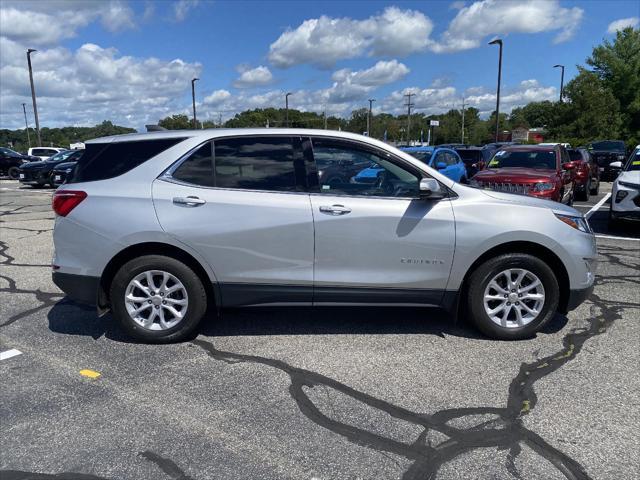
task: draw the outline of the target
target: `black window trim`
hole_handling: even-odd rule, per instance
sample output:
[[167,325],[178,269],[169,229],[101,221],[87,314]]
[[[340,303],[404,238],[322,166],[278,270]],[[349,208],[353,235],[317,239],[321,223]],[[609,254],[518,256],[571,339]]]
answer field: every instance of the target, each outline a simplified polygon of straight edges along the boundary
[[[157,177],[157,179],[185,186],[196,188],[227,191],[261,193],[305,195],[309,194],[308,186],[300,183],[296,163],[296,159],[304,159],[305,169],[304,174],[305,178],[308,174],[306,170],[306,162],[304,154],[304,144],[305,136],[301,135],[276,133],[278,134],[271,134],[266,132],[259,134],[234,135],[213,137],[201,143],[187,152]],[[288,138],[292,139],[294,169],[296,181],[295,187],[302,189],[298,191],[286,191],[259,189],[253,189],[209,186],[190,183],[173,177],[173,174],[177,169],[184,162],[196,151],[208,142],[212,143],[212,165],[214,180],[215,184],[215,141],[242,138],[255,138],[257,137]],[[295,139],[300,139],[300,147],[296,145]]]
[[[352,145],[380,156],[380,151],[389,157],[390,162],[408,170],[417,177],[419,181],[425,178],[435,178],[430,176],[407,161],[390,152],[357,140],[326,135],[308,135],[311,141],[311,151],[313,156],[313,138],[333,141],[339,144]],[[319,180],[314,190],[309,190],[309,194],[313,195],[324,196],[330,195],[338,197],[375,199],[386,200],[418,200],[420,196],[404,196],[400,197],[392,196],[384,196],[356,195],[344,193],[323,193],[320,188]],[[443,189],[448,192],[447,198],[451,198],[451,190],[445,185],[438,181]],[[313,165],[316,171],[316,179],[317,177],[317,165],[315,161],[315,157],[313,157]]]

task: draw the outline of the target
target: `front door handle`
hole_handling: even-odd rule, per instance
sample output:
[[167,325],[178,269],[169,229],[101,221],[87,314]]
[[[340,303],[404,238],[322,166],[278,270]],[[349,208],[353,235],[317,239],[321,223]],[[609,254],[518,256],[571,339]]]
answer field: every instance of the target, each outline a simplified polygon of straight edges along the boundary
[[336,216],[343,215],[350,213],[351,209],[342,205],[332,205],[330,206],[320,206],[319,208],[320,212]]
[[200,206],[206,203],[206,200],[200,198],[195,196],[189,196],[185,197],[173,197],[173,203],[177,205],[182,205],[192,207]]

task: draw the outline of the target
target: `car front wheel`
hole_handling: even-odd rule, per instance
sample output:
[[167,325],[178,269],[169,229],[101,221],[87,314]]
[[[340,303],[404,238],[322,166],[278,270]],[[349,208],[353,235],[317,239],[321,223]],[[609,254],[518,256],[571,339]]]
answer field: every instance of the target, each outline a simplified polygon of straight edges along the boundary
[[527,254],[513,253],[501,255],[486,261],[473,272],[468,283],[468,310],[475,325],[489,337],[508,340],[516,340],[530,337],[544,326],[554,315],[558,307],[559,299],[559,288],[557,280],[551,268],[539,258]]
[[193,270],[183,263],[173,258],[159,255],[148,255],[131,260],[122,266],[114,277],[110,290],[110,299],[114,315],[129,335],[139,340],[150,343],[164,343],[180,341],[188,337],[198,325],[205,313],[207,306],[207,294],[201,280]]
[[8,173],[9,178],[15,180],[19,178],[19,168],[15,166],[9,168],[7,173]]

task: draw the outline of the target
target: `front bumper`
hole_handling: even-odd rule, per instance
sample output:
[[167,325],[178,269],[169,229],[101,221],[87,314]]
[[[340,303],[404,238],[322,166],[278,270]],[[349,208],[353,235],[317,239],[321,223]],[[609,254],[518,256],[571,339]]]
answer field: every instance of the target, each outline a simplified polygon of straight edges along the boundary
[[52,275],[52,279],[55,285],[59,287],[69,298],[77,302],[90,305],[96,305],[100,282],[100,278],[82,275],[77,275],[53,271]]
[[586,300],[587,300],[593,291],[594,287],[594,283],[592,285],[584,289],[570,290],[567,305],[567,311],[571,311],[575,309],[580,305]]

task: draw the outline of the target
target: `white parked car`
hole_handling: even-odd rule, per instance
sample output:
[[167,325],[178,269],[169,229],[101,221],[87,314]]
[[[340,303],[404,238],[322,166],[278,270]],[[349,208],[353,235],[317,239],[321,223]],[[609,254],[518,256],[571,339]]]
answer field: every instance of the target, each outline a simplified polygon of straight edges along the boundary
[[33,147],[29,148],[27,154],[31,156],[38,157],[42,160],[45,160],[50,157],[62,151],[67,149],[56,147]]
[[[615,224],[619,219],[640,220],[640,145],[638,145],[627,160],[621,172],[613,184],[610,210],[609,217],[610,223]],[[622,167],[622,162],[614,162],[610,165],[617,168]]]

